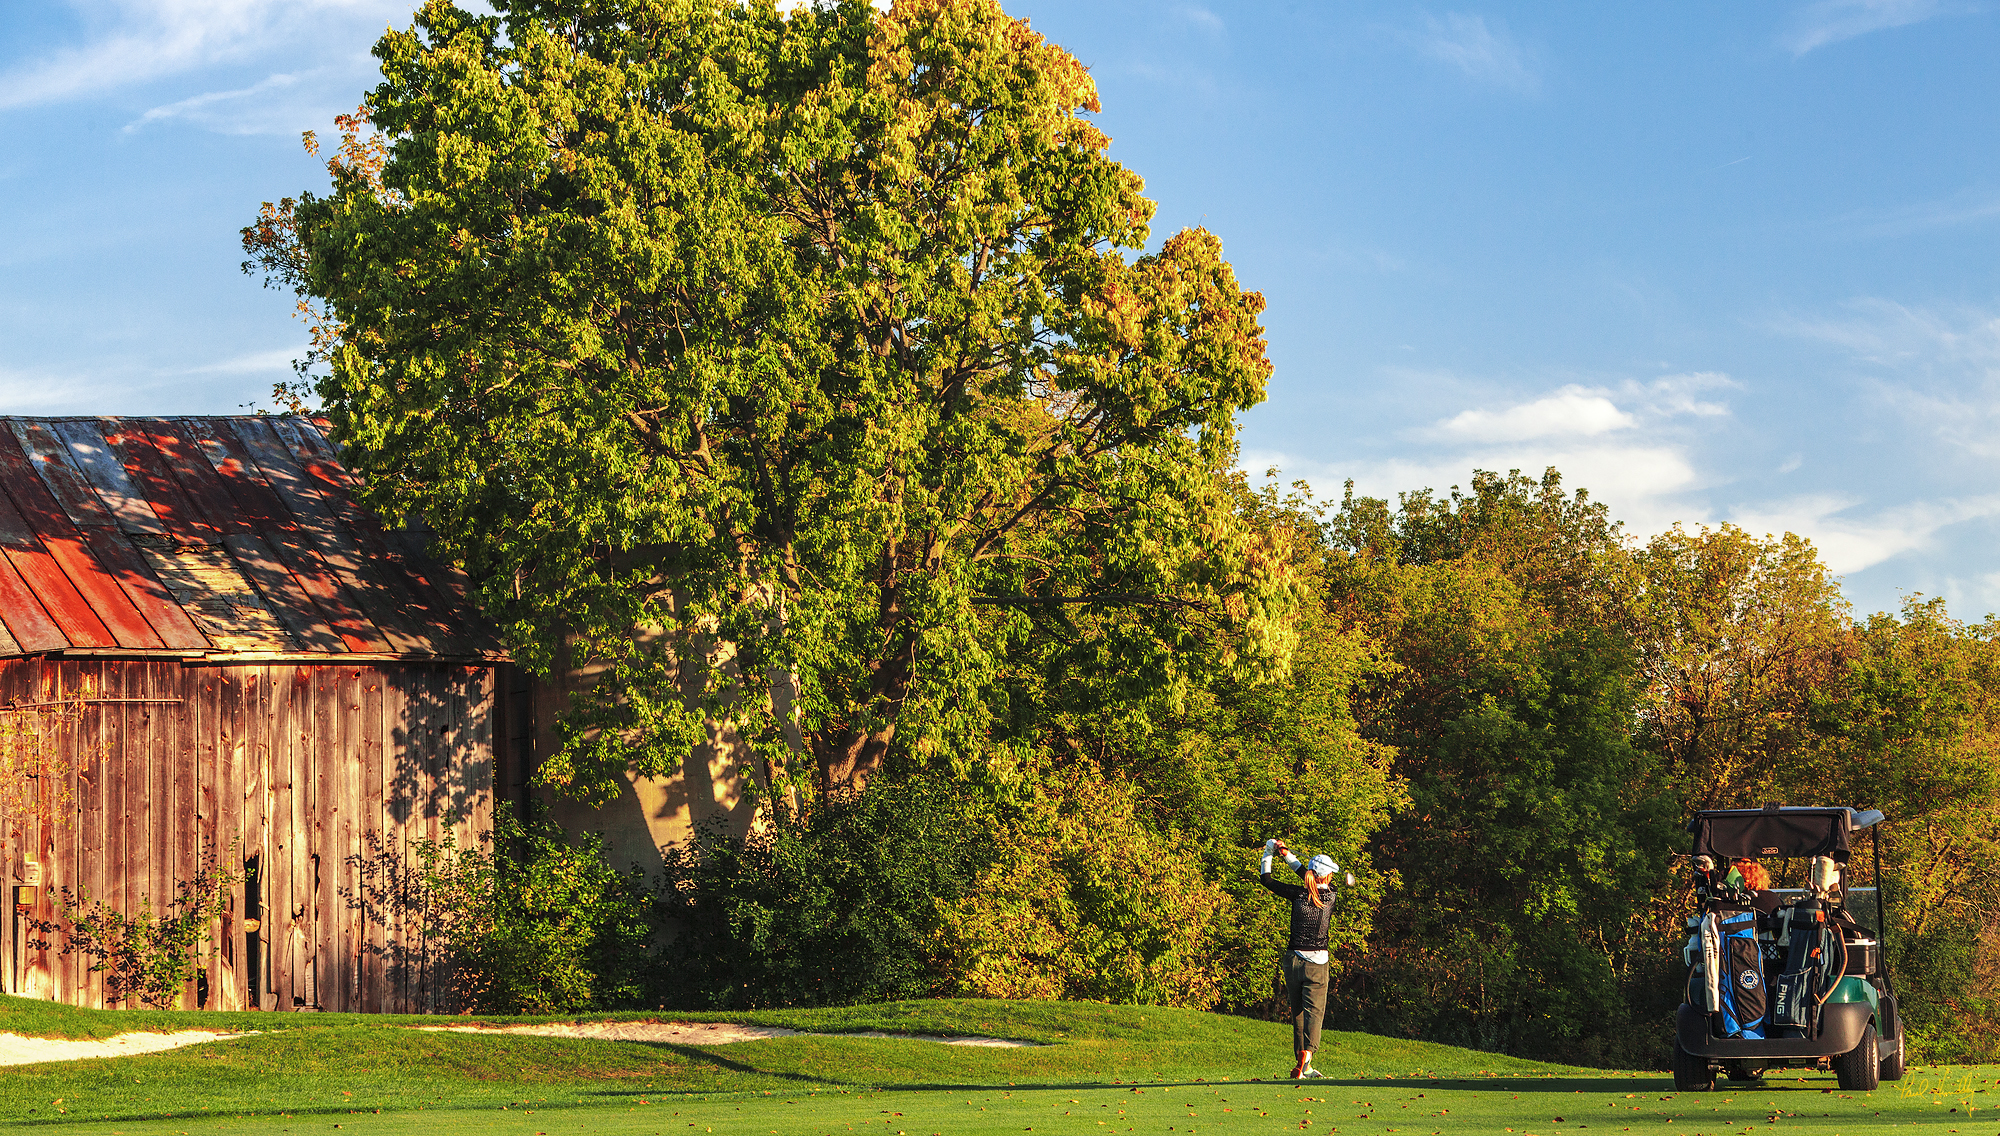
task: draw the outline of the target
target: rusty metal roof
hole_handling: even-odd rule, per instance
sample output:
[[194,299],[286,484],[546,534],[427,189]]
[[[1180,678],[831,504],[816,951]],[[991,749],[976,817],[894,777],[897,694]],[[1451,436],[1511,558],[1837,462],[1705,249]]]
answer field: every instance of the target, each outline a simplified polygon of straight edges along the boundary
[[427,556],[412,532],[386,529],[353,499],[354,478],[340,463],[319,422],[294,417],[42,418],[0,416],[0,656],[142,654],[225,659],[300,655],[332,658],[502,660],[505,649],[473,604],[462,572]]

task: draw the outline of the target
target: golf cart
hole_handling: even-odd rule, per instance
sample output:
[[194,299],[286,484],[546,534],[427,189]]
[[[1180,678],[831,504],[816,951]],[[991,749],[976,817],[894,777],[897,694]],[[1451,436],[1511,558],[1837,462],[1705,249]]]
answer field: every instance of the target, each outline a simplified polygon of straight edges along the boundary
[[[1904,1072],[1904,1035],[1895,993],[1884,959],[1879,829],[1884,814],[1841,807],[1770,807],[1759,809],[1701,811],[1690,820],[1698,913],[1686,922],[1692,933],[1684,954],[1691,968],[1685,1000],[1678,1010],[1673,1070],[1678,1090],[1712,1091],[1719,1071],[1732,1080],[1756,1080],[1768,1066],[1831,1067],[1842,1089],[1872,1091],[1880,1080],[1899,1080]],[[1873,887],[1847,887],[1847,866],[1852,838],[1863,832],[1871,837]],[[1799,885],[1753,890],[1735,861],[1783,859],[1769,882]]]

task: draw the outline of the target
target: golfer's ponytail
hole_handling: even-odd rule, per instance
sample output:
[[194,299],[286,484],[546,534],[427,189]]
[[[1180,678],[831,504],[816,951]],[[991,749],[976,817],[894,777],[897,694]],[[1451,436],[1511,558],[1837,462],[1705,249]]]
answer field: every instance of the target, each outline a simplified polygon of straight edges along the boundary
[[1316,908],[1324,907],[1319,895],[1321,878],[1310,871],[1306,871],[1303,878],[1306,896],[1310,904]]

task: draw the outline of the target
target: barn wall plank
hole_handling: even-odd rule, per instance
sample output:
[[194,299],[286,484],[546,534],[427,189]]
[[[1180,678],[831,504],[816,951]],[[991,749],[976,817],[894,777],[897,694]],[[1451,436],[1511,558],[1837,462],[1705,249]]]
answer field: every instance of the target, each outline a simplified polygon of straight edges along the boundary
[[[32,833],[27,812],[0,817],[0,835],[6,842],[0,846],[0,868],[4,868],[9,883],[19,880],[26,862],[32,859]],[[16,952],[15,931],[26,931],[13,916],[9,907],[5,931],[0,933],[0,941],[7,953],[0,957],[0,988],[8,993],[26,994],[25,982],[30,951]],[[0,698],[21,701],[30,700],[29,691],[42,661],[38,659],[0,660]],[[28,722],[16,722],[17,728],[26,730]],[[30,938],[30,934],[21,934],[22,939]]]
[[386,911],[378,895],[389,811],[388,780],[385,774],[383,735],[383,673],[379,667],[357,671],[358,706],[356,711],[360,733],[360,798],[357,809],[357,825],[361,830],[359,854],[362,858],[356,884],[361,906],[361,1011],[386,1012],[393,1001],[386,973],[388,938]]
[[[25,862],[30,858],[30,839],[25,812],[0,815],[0,871],[8,884],[20,881]],[[17,949],[16,932],[24,929],[9,906],[5,918],[0,920],[0,992],[18,994],[22,992],[23,965],[25,961]],[[40,660],[0,660],[0,699],[11,701],[28,701],[29,676]],[[21,739],[29,723],[17,716],[13,721],[14,739]],[[12,740],[9,745],[25,745],[24,740]]]
[[[0,882],[11,884],[21,879],[22,857],[17,835],[17,820],[13,813],[0,813]],[[17,994],[18,980],[14,932],[18,922],[10,906],[0,920],[0,993]],[[0,698],[19,699],[15,692],[24,663],[20,660],[0,660]]]
[[[133,862],[130,840],[131,819],[126,787],[127,773],[126,749],[134,708],[121,704],[105,704],[99,708],[99,734],[102,744],[96,762],[100,778],[97,846],[101,849],[103,868],[96,896],[122,911],[131,909],[130,878],[138,868]],[[115,660],[101,662],[96,687],[105,697],[136,697],[127,687],[128,673],[138,665]],[[93,986],[99,1003],[102,999],[103,990],[101,976]]]
[[145,723],[144,747],[131,752],[135,774],[143,779],[144,791],[138,802],[142,856],[146,865],[144,895],[158,912],[171,902],[173,863],[171,815],[177,796],[172,708],[149,700],[172,697],[171,689],[162,683],[156,667],[145,662],[131,665],[141,680],[140,695],[150,701],[136,706]]
[[232,882],[211,971],[211,1003],[216,1009],[245,1010],[242,929],[246,901],[244,809],[242,788],[246,780],[246,753],[242,730],[245,668],[216,668],[204,672],[205,685],[213,691],[212,722],[213,762],[204,795],[212,804],[212,838],[219,860],[231,871]]
[[[0,993],[16,994],[16,953],[14,949],[14,927],[18,921],[13,915],[12,908],[8,907],[0,918]],[[9,812],[0,812],[0,881],[10,885],[20,880],[20,858],[17,851],[14,815]],[[12,691],[20,665],[19,660],[0,660],[0,699],[16,698]]]
[[[112,706],[103,703],[87,705],[79,722],[79,742],[74,760],[78,768],[78,881],[92,896],[105,897],[112,889],[112,881],[121,868],[113,862],[109,846],[108,824],[115,813],[115,801],[108,803],[106,781],[120,737]],[[117,689],[115,674],[110,673],[115,664],[103,661],[74,662],[74,689],[87,698]],[[103,1006],[103,976],[85,969],[77,981],[84,1005]]]
[[272,829],[275,767],[273,761],[274,717],[272,667],[259,665],[246,680],[248,712],[246,723],[251,737],[249,750],[255,782],[245,789],[245,834],[255,850],[259,873],[255,917],[259,920],[254,955],[248,968],[246,1003],[260,1009],[276,1009],[269,947],[273,934],[273,882],[275,865]]
[[[173,746],[168,756],[173,778],[171,805],[166,819],[171,869],[164,897],[169,909],[179,897],[182,885],[195,882],[202,851],[200,836],[202,814],[199,779],[199,695],[195,685],[198,671],[169,664],[154,664],[154,674],[167,697],[180,697],[180,705],[162,705]],[[183,1008],[198,1008],[201,983],[189,981],[182,1003]]]
[[[50,916],[54,914],[54,900],[66,888],[75,888],[78,883],[73,854],[65,854],[63,835],[65,818],[54,802],[42,794],[61,790],[53,785],[37,790],[37,809],[33,821],[35,857],[42,865],[45,883],[43,906]],[[82,968],[80,959],[51,950],[39,953],[41,974],[35,986],[44,992],[41,996],[74,1004],[81,1002],[77,976]],[[30,691],[34,701],[58,701],[65,692],[64,682],[73,666],[58,661],[42,660]],[[38,739],[48,739],[59,744],[64,731],[60,716],[43,718],[34,725]]]
[[385,945],[384,972],[388,1012],[416,1013],[412,1004],[408,949],[404,933],[406,896],[399,870],[408,851],[406,825],[409,810],[402,772],[405,750],[402,720],[404,698],[399,667],[376,667],[380,679],[383,729],[381,850],[375,864],[377,876],[387,889],[379,916]]
[[324,977],[317,951],[323,931],[319,898],[321,882],[319,808],[317,769],[323,740],[318,731],[314,685],[317,666],[296,666],[289,684],[295,748],[292,765],[294,790],[290,820],[294,850],[292,895],[290,901],[295,933],[288,942],[295,969],[294,1007],[318,1009],[322,1004],[321,985]]
[[299,986],[294,955],[296,928],[293,912],[294,881],[303,851],[299,811],[296,804],[295,763],[298,744],[293,693],[295,666],[272,665],[269,669],[269,775],[270,881],[264,923],[272,1009],[288,1010],[294,1007],[292,999]]
[[329,1010],[341,1005],[343,988],[337,947],[339,930],[335,884],[338,877],[338,814],[340,750],[337,724],[332,713],[336,686],[330,667],[312,667],[312,687],[314,746],[312,827],[314,866],[314,945],[318,1008]]
[[343,754],[340,775],[340,895],[338,900],[342,931],[341,949],[344,973],[343,992],[351,1012],[365,1009],[365,962],[367,935],[360,872],[369,817],[366,807],[367,734],[363,719],[363,667],[330,667],[338,676],[336,713],[340,720]]
[[[43,828],[38,807],[29,811],[21,818],[20,837],[22,841],[22,859],[41,865],[43,885],[33,912],[36,919],[49,919],[55,910],[55,900],[65,879],[60,866],[50,864],[43,846]],[[60,998],[63,994],[57,987],[54,950],[36,950],[23,953],[21,987],[26,996],[40,998]],[[40,701],[41,673],[48,664],[41,659],[31,662],[34,676],[30,700]],[[35,803],[40,804],[39,788]]]

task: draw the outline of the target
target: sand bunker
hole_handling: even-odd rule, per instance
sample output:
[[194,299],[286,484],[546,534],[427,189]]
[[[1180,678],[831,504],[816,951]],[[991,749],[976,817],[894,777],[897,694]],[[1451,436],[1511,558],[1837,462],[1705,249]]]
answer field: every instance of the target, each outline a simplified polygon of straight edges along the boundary
[[[497,1026],[470,1025],[413,1027],[421,1030],[475,1033],[506,1033],[536,1036],[701,1045],[714,1045],[803,1035],[807,1032],[777,1027],[722,1023],[694,1023],[651,1021],[619,1021],[615,1022],[564,1023]],[[902,1034],[873,1032],[818,1034],[823,1037],[855,1037],[923,1041],[950,1045],[996,1047],[1026,1047],[1037,1043],[988,1037]]]
[[26,1037],[12,1034],[0,1034],[0,1066],[101,1057],[115,1057],[161,1051],[187,1045],[246,1036],[242,1034],[201,1031],[181,1031],[170,1033],[129,1033],[102,1040],[75,1040]]
[[[565,1038],[712,1045],[805,1035],[805,1031],[774,1027],[725,1023],[688,1023],[653,1021],[617,1021],[493,1026],[478,1025],[420,1026],[411,1028],[436,1032],[498,1033]],[[103,1040],[46,1039],[0,1033],[0,1066],[133,1055],[161,1051],[188,1045],[242,1037],[250,1034],[191,1030],[169,1033],[132,1032]],[[1023,1047],[1037,1043],[988,1037],[898,1034],[872,1031],[868,1032],[815,1035],[920,1041],[958,1046]]]

